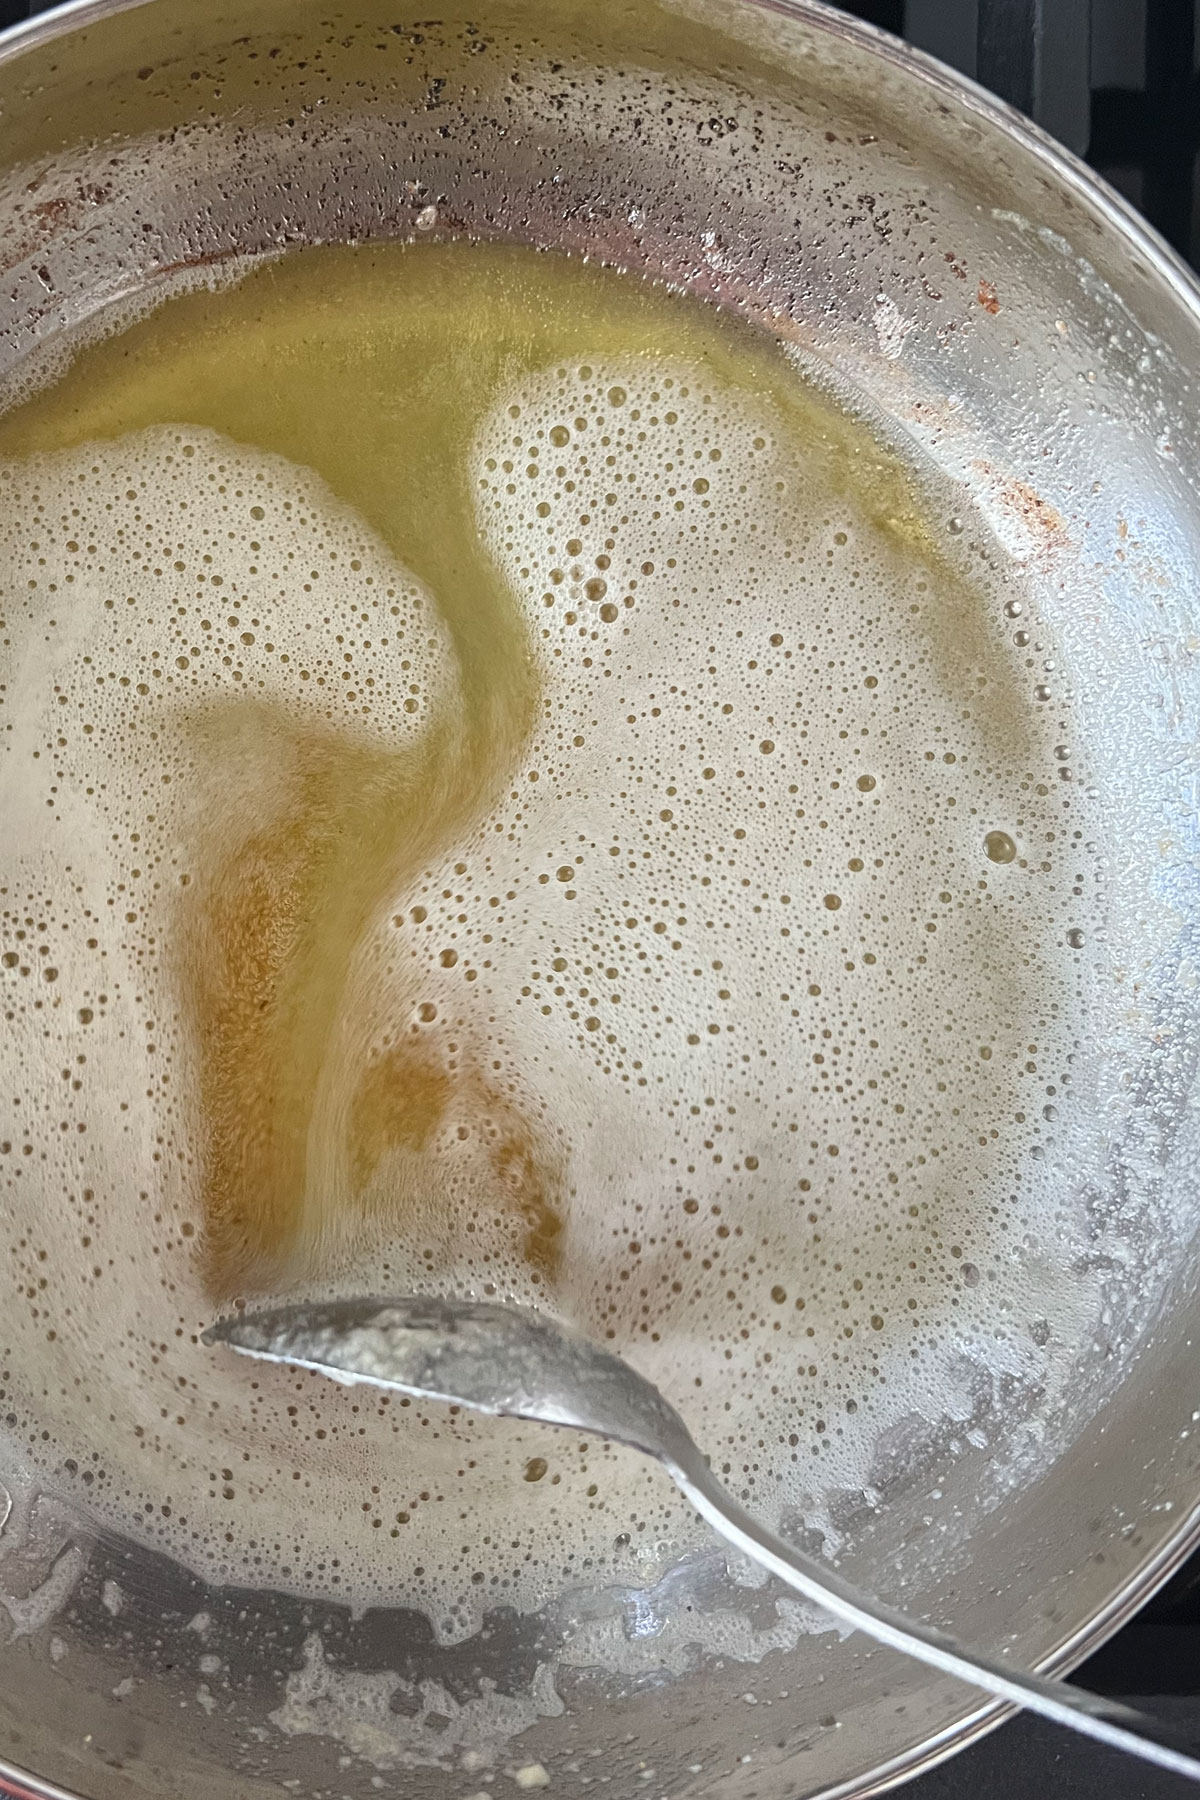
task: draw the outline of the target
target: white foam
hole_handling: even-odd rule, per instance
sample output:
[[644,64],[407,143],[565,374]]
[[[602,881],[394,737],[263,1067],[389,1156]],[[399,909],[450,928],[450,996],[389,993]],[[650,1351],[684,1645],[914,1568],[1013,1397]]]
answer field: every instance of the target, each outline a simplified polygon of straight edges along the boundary
[[[361,944],[350,1055],[362,1061],[413,1020],[414,992],[434,1006],[424,1041],[453,1058],[465,1042],[561,1153],[567,1255],[553,1305],[625,1351],[676,1400],[731,1487],[771,1520],[804,1512],[833,1530],[830,1495],[880,1483],[912,1418],[990,1426],[989,1396],[1002,1378],[1048,1411],[1096,1316],[1099,1288],[1062,1253],[1083,1233],[1043,1160],[1050,1134],[1070,1140],[1069,1065],[1080,1020],[1080,955],[1066,939],[1089,924],[1083,799],[1060,775],[1061,709],[1013,649],[1007,585],[976,561],[956,519],[933,549],[863,503],[830,444],[797,445],[769,401],[707,391],[702,370],[626,361],[542,372],[505,397],[479,431],[476,474],[480,531],[514,588],[544,685],[543,715],[497,807],[443,848],[409,890],[393,893]],[[182,426],[6,467],[0,475],[6,666],[1,769],[4,1040],[2,1398],[23,1455],[106,1520],[154,1541],[208,1576],[428,1609],[443,1638],[465,1635],[496,1602],[532,1609],[572,1582],[652,1581],[704,1536],[657,1470],[594,1442],[409,1405],[204,1351],[197,1334],[212,1312],[196,1267],[202,1133],[190,1023],[170,956],[173,913],[217,808],[229,831],[271,801],[272,743],[236,734],[228,757],[200,757],[187,716],[214,699],[272,699],[347,736],[413,742],[455,698],[455,671],[436,601],[312,474]],[[453,1286],[539,1297],[521,1260],[448,1229],[437,1244],[377,1241],[344,1276],[349,1287]],[[1011,833],[1016,860],[989,861],[983,840]]]

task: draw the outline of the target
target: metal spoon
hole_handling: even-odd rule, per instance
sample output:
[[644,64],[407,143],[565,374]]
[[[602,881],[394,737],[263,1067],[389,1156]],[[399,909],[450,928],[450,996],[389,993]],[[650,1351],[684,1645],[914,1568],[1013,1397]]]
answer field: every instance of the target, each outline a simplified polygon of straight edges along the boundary
[[350,1385],[362,1382],[488,1413],[540,1421],[621,1442],[659,1460],[694,1507],[724,1538],[825,1610],[883,1643],[970,1684],[1169,1770],[1200,1780],[1200,1760],[1128,1729],[1155,1730],[1154,1722],[1119,1703],[1009,1665],[1004,1659],[960,1646],[953,1637],[887,1607],[790,1545],[745,1512],[716,1479],[677,1412],[651,1383],[616,1356],[543,1316],[512,1305],[410,1296],[289,1307],[221,1320],[203,1335],[206,1343],[225,1343],[253,1357],[314,1369]]

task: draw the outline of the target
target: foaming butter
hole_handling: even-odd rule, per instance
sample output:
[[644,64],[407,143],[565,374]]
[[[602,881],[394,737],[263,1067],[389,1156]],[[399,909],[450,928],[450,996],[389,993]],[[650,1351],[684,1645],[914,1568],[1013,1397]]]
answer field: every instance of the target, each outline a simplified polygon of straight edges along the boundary
[[709,309],[615,274],[511,248],[425,247],[305,251],[219,292],[189,293],[79,353],[64,376],[0,420],[3,1158],[0,1386],[20,1453],[110,1523],[152,1539],[209,1576],[427,1607],[444,1634],[471,1630],[489,1604],[539,1605],[566,1583],[652,1577],[702,1535],[656,1472],[596,1442],[438,1411],[212,1355],[197,1334],[234,1297],[431,1287],[545,1304],[626,1352],[680,1404],[717,1468],[771,1520],[884,1480],[890,1431],[960,1406],[963,1359],[1051,1400],[1095,1313],[1089,1287],[1020,1248],[1046,1220],[1067,1240],[1040,1154],[1049,1116],[1067,1134],[1086,902],[1084,800],[1059,778],[1072,719],[1012,641],[1013,568],[858,422],[804,383],[776,346]]

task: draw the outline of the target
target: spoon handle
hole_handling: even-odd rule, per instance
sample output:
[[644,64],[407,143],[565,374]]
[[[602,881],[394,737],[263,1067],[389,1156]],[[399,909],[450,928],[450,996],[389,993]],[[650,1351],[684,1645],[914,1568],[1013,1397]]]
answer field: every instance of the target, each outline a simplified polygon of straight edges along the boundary
[[674,1480],[703,1518],[731,1543],[831,1614],[886,1645],[1007,1701],[1173,1772],[1200,1782],[1200,1759],[1141,1734],[1129,1726],[1154,1729],[1154,1723],[1135,1710],[1061,1681],[1012,1668],[999,1657],[961,1646],[952,1636],[905,1616],[865,1594],[829,1568],[792,1547],[742,1509],[714,1477],[699,1452],[684,1456],[680,1445],[667,1464]]

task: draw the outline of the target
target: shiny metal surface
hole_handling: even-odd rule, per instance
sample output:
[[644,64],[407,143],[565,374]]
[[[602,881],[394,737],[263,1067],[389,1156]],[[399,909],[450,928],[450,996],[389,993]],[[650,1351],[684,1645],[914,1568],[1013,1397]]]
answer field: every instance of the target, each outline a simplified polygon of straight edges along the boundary
[[[1037,1479],[1011,1479],[988,1445],[1021,1426],[1013,1394],[980,1391],[968,1425],[933,1429],[878,1513],[847,1510],[840,1572],[1027,1664],[1062,1669],[1119,1624],[1200,1538],[1194,1260],[1200,1144],[1196,1091],[1200,690],[1195,573],[1200,564],[1200,303],[1191,277],[1128,209],[1068,156],[971,86],[821,6],[737,0],[490,0],[483,31],[456,0],[434,22],[404,0],[153,0],[122,7],[88,1],[9,35],[0,53],[0,378],[52,351],[63,330],[186,270],[213,273],[300,242],[412,235],[419,210],[437,205],[436,232],[509,238],[608,258],[734,308],[791,343],[814,375],[853,391],[884,432],[962,483],[1052,608],[1118,847],[1109,878],[1137,917],[1113,920],[1136,947],[1136,1018],[1128,1041],[1099,1045],[1112,1168],[1091,1199],[1111,1300],[1076,1379],[1077,1412],[1037,1422],[1054,1458]],[[380,1780],[431,1800],[461,1800],[483,1777],[431,1748],[382,1768],[336,1734],[281,1730],[280,1708],[316,1637],[334,1696],[354,1669],[395,1684],[396,1712],[436,1713],[423,1682],[465,1705],[489,1683],[531,1711],[494,1771],[541,1763],[559,1793],[602,1771],[612,1794],[864,1797],[937,1758],[997,1717],[960,1689],[862,1641],[814,1637],[754,1668],[773,1704],[746,1707],[747,1665],[703,1660],[682,1679],[612,1678],[551,1662],[581,1616],[652,1619],[661,1597],[575,1593],[535,1620],[496,1611],[485,1639],[442,1646],[418,1612],[365,1615],[274,1594],[214,1589],[136,1543],[98,1535],[55,1495],[31,1490],[15,1452],[0,1474],[12,1507],[0,1537],[0,1768],[40,1796],[373,1795]],[[748,1605],[708,1566],[684,1572],[689,1605]],[[666,83],[671,107],[647,107],[647,87]],[[126,1596],[119,1617],[103,1604],[109,1580]]]
[[539,1421],[628,1445],[659,1461],[707,1522],[737,1549],[841,1622],[920,1662],[1181,1776],[1200,1781],[1200,1760],[1154,1741],[1154,1721],[1127,1706],[959,1644],[951,1635],[906,1617],[846,1582],[827,1564],[787,1543],[741,1507],[713,1472],[678,1413],[655,1386],[623,1360],[541,1314],[516,1306],[449,1298],[409,1295],[282,1308],[224,1318],[203,1335],[207,1344],[228,1346],[252,1358],[313,1370],[343,1382],[361,1382],[421,1399],[465,1406],[487,1414]]

